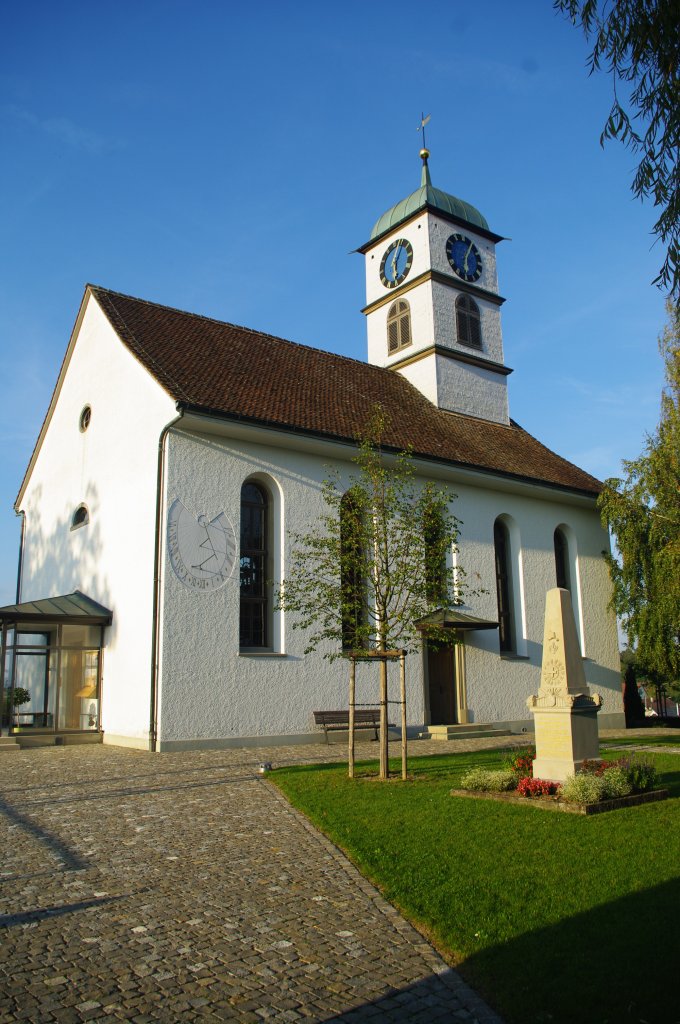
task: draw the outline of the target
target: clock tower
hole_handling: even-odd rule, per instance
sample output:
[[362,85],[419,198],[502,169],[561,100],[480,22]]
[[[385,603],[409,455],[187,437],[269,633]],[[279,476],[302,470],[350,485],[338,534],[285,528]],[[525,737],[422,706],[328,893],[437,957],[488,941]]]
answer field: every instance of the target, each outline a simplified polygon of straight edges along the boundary
[[493,233],[483,215],[471,205],[432,186],[428,164],[429,151],[423,147],[421,187],[383,214],[373,227],[369,241],[358,250],[365,254],[368,346],[368,362],[400,372],[440,409],[508,424],[507,376],[512,371],[504,365],[500,313],[503,298],[498,293],[495,246],[503,237]]

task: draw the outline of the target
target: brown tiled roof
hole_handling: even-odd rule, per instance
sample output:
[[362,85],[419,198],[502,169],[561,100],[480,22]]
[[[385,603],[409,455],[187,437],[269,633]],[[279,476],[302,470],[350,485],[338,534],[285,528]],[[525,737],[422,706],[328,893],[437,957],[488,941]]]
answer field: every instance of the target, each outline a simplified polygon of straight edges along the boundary
[[437,409],[399,373],[248,329],[131,297],[95,286],[89,287],[122,341],[175,400],[212,413],[350,441],[360,434],[377,402],[388,412],[389,424],[383,444],[398,450],[411,449],[415,455],[594,494],[601,490],[598,480],[553,453],[515,423],[507,426]]

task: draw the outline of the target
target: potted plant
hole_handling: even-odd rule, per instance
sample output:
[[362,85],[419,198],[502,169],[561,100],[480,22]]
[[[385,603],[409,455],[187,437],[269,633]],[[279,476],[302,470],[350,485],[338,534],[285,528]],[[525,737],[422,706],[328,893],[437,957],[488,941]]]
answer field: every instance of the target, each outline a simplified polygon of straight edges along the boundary
[[[24,687],[16,686],[13,692],[9,688],[5,689],[5,693],[2,711],[2,719],[3,725],[7,725],[11,718],[10,711],[31,702],[30,692]],[[12,708],[10,708],[10,700],[12,704]]]

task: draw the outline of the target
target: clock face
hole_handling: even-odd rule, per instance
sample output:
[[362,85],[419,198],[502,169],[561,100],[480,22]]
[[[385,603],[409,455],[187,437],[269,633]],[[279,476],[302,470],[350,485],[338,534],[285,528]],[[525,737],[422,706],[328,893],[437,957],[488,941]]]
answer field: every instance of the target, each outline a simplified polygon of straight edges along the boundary
[[468,238],[460,234],[452,234],[446,244],[446,251],[449,262],[455,273],[465,281],[473,282],[478,280],[482,272],[482,263],[480,254],[474,243]]
[[413,257],[413,249],[408,240],[402,238],[392,242],[382,257],[380,268],[380,275],[383,285],[388,288],[394,288],[406,278],[411,268]]

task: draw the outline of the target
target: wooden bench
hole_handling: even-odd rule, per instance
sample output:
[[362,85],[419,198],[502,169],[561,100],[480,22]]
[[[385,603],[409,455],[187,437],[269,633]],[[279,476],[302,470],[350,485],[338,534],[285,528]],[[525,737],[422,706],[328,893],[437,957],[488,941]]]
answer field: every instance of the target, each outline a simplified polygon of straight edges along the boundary
[[[323,727],[327,743],[329,730],[349,730],[349,710],[339,710],[335,711],[313,711],[315,724]],[[372,728],[374,732],[374,737],[377,741],[380,722],[380,711],[378,707],[374,709],[356,709],[354,720],[355,730]]]

